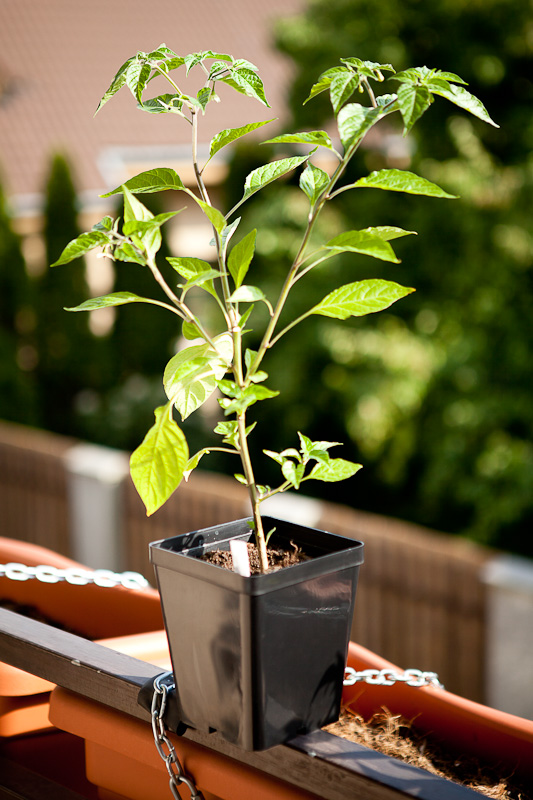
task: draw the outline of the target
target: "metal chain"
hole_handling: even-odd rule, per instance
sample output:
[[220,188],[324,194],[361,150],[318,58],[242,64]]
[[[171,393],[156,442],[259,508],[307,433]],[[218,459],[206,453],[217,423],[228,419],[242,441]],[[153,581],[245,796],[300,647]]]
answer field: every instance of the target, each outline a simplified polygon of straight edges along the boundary
[[157,676],[154,680],[154,690],[151,709],[152,727],[156,747],[159,754],[165,763],[170,780],[169,786],[175,800],[182,800],[177,787],[181,784],[185,784],[190,792],[191,800],[203,800],[203,797],[193,782],[184,772],[173,745],[166,734],[164,722],[164,716],[166,708],[168,693],[175,685],[161,682],[173,674],[171,673],[164,673]]
[[80,568],[70,568],[62,569],[51,566],[41,565],[31,567],[15,562],[0,565],[0,577],[4,576],[10,580],[19,581],[25,581],[31,579],[36,579],[41,582],[50,584],[65,581],[73,585],[85,585],[93,583],[101,587],[111,588],[120,585],[127,588],[138,589],[149,588],[149,583],[141,574],[129,571],[118,573],[105,569],[87,570]]
[[389,686],[397,682],[403,682],[412,687],[432,686],[440,689],[444,689],[443,685],[439,680],[438,675],[434,672],[428,672],[415,669],[407,669],[401,672],[386,668],[381,670],[373,669],[369,669],[358,672],[350,667],[346,667],[344,683],[345,686],[353,685],[359,682],[365,682],[369,684]]

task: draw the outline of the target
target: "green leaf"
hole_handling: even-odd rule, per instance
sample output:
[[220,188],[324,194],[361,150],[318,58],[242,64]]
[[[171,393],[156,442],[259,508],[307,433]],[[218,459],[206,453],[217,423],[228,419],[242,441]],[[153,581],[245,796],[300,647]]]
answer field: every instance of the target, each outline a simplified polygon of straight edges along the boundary
[[182,334],[185,339],[190,340],[195,340],[203,337],[199,329],[195,323],[191,322],[184,321],[182,325]]
[[109,244],[109,238],[102,230],[94,230],[93,231],[80,234],[77,238],[68,243],[58,259],[51,265],[52,267],[68,263],[83,255],[97,247],[102,247]]
[[487,110],[481,101],[461,86],[452,86],[447,89],[433,89],[434,93],[441,96],[480,119],[499,129],[499,127],[491,118]]
[[285,158],[267,164],[252,171],[246,178],[243,200],[246,199],[270,183],[294,170],[308,159],[309,155],[304,156]]
[[312,87],[309,95],[306,99],[303,104],[304,105],[315,96],[329,89],[332,81],[336,76],[346,74],[353,74],[353,70],[349,70],[345,67],[334,67],[327,70],[319,76],[318,80]]
[[188,191],[188,193],[200,207],[215,229],[220,234],[226,229],[226,219],[219,210],[201,200],[195,196],[192,192]]
[[308,437],[299,432],[298,433],[302,455],[306,464],[311,459],[315,459],[320,461],[329,460],[328,450],[332,447],[340,445],[340,442],[322,441],[313,441]]
[[264,293],[259,287],[250,285],[242,285],[234,291],[230,297],[230,301],[235,303],[242,302],[252,302],[260,301],[264,302],[267,306],[272,317],[273,315],[273,309],[271,304]]
[[283,134],[271,139],[262,142],[262,144],[291,143],[309,144],[319,146],[323,146],[329,149],[334,149],[329,135],[324,131],[318,130],[320,131],[301,132],[292,134]]
[[202,457],[206,455],[210,454],[211,450],[208,448],[203,448],[203,449],[194,454],[188,461],[185,469],[183,473],[183,477],[185,481],[188,481],[190,475],[198,465]]
[[95,113],[95,116],[99,111],[108,101],[112,97],[126,84],[127,72],[131,64],[135,57],[134,57],[127,60],[119,69],[113,79],[109,87],[104,94],[99,103]]
[[217,380],[221,379],[226,372],[232,357],[233,349],[232,340],[230,334],[223,334],[214,341],[218,350],[214,350],[209,344],[195,345],[183,349],[170,360],[165,368],[163,381],[166,394],[180,413],[184,420],[205,402],[215,390]]
[[359,77],[351,71],[334,75],[330,85],[330,97],[333,110],[336,115],[345,102],[349,99],[359,86]]
[[251,132],[269,123],[274,121],[274,119],[270,119],[264,121],[253,123],[236,128],[224,130],[215,135],[211,141],[210,146],[209,158],[212,158],[219,150]]
[[90,299],[75,307],[64,308],[68,311],[92,311],[111,306],[117,306],[137,302],[143,302],[152,303],[153,301],[148,298],[144,298],[129,292],[118,292]]
[[325,244],[322,249],[327,249],[334,250],[338,252],[354,252],[371,256],[378,259],[395,263],[400,263],[392,248],[384,238],[364,230],[360,231],[354,230],[345,232],[335,237]]
[[385,169],[372,172],[371,174],[356,181],[350,188],[376,188],[384,190],[402,192],[413,194],[444,198],[455,198],[455,196],[446,192],[437,185],[409,171],[396,169]]
[[304,476],[305,468],[304,464],[296,464],[292,461],[288,460],[282,464],[281,471],[286,480],[290,482],[295,489],[299,489],[302,480]]
[[146,112],[154,114],[171,113],[180,114],[183,107],[183,99],[181,94],[166,93],[155,97],[142,102],[139,107]]
[[130,460],[130,469],[133,482],[146,508],[147,516],[151,515],[163,505],[180,484],[189,456],[187,443],[184,434],[172,418],[169,404],[155,410],[155,423],[148,432],[142,443],[133,453]]
[[107,215],[101,219],[99,222],[92,226],[92,230],[95,231],[108,232],[112,230],[114,222],[114,219],[110,216]]
[[314,479],[326,482],[335,482],[347,479],[351,477],[355,474],[362,468],[361,464],[354,463],[340,458],[335,459],[330,459],[326,462],[317,463],[309,475],[307,479]]
[[[124,225],[127,227],[129,223],[139,223],[150,222],[154,219],[154,215],[144,206],[126,186],[123,187],[124,203]],[[161,245],[162,240],[161,233],[158,226],[154,226],[150,224],[145,230],[141,230],[137,233],[132,233],[130,238],[135,245],[145,252],[150,257],[154,257]]]
[[146,265],[146,259],[142,252],[135,246],[129,242],[126,241],[115,247],[113,254],[113,258],[118,261],[136,263],[142,265]]
[[139,53],[136,58],[131,63],[126,72],[126,83],[131,92],[138,102],[142,104],[142,94],[151,74],[152,68],[150,64],[146,62],[144,53]]
[[176,271],[188,282],[188,286],[191,286],[198,282],[202,284],[203,288],[210,293],[214,298],[218,296],[212,279],[221,274],[217,271],[215,276],[213,273],[212,267],[208,262],[192,257],[167,257],[167,260]]
[[247,273],[255,252],[256,232],[256,228],[250,232],[233,247],[229,254],[228,261],[228,268],[237,289],[241,286],[243,280]]
[[402,286],[396,283],[377,279],[370,279],[348,284],[333,291],[329,294],[316,306],[309,313],[340,319],[346,319],[351,316],[363,316],[371,313],[375,313],[385,309],[401,298],[411,293],[414,289]]
[[397,96],[399,108],[404,122],[404,133],[409,132],[418,119],[422,116],[429,107],[433,101],[432,95],[427,87],[402,82],[398,90]]
[[127,181],[126,183],[100,196],[103,197],[108,197],[122,192],[125,185],[130,192],[135,194],[146,193],[151,193],[166,190],[185,190],[186,188],[179,176],[173,169],[164,167],[165,168],[156,168],[140,173]]
[[[221,272],[217,270],[212,269],[207,272],[199,275],[195,278],[188,280],[185,285],[179,285],[183,290],[184,296],[187,291],[195,286],[200,286],[206,289],[210,294],[214,294],[213,283],[213,279],[221,277]],[[203,284],[209,284],[206,286]]]
[[383,81],[383,77],[380,73],[387,71],[395,72],[394,67],[390,64],[382,64],[370,61],[363,61],[360,59],[351,57],[340,59],[342,63],[352,66],[356,71],[360,75],[373,78],[379,81]]
[[300,177],[299,185],[306,195],[313,206],[329,184],[330,178],[328,174],[324,171],[310,163],[307,166],[303,171]]
[[244,411],[250,406],[261,400],[269,399],[279,395],[278,391],[269,390],[267,387],[259,385],[252,385],[243,390],[232,381],[220,380],[216,382],[219,388],[227,397],[219,399],[219,403],[224,410],[224,414],[237,413]]
[[129,236],[134,233],[144,233],[148,231],[162,226],[167,221],[175,216],[184,209],[179,209],[178,211],[161,213],[148,220],[131,220],[125,223],[123,227],[123,231],[124,235]]
[[248,96],[256,99],[266,106],[270,107],[265,95],[263,83],[261,79],[257,73],[250,69],[246,68],[235,69],[231,68],[231,75],[235,88],[242,93]]
[[340,110],[337,119],[339,134],[343,147],[347,150],[359,142],[364,136],[384,115],[383,109],[379,107],[367,107],[356,103],[352,103],[345,106]]
[[393,226],[379,226],[375,227],[368,227],[365,231],[386,241],[389,241],[409,235],[417,235],[415,231],[409,231]]

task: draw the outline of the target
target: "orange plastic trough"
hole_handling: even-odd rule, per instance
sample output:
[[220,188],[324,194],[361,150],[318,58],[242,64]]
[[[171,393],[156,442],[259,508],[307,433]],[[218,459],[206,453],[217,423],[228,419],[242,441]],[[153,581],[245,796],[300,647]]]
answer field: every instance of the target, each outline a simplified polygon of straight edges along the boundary
[[[119,586],[108,588],[95,585],[72,585],[67,582],[46,583],[33,579],[18,581],[2,576],[0,580],[0,598],[24,605],[35,606],[43,615],[79,632],[87,637],[120,651],[141,658],[143,652],[147,652],[147,661],[153,659],[152,663],[160,664],[161,653],[150,651],[150,638],[136,639],[138,634],[163,629],[163,623],[158,592],[153,589],[136,589]],[[40,678],[0,662],[0,737],[9,737],[50,728],[48,717],[48,700],[53,684]],[[0,563],[21,563],[28,566],[48,565],[61,569],[85,567],[45,548],[25,542],[0,537]],[[161,665],[166,667],[167,661],[163,661]]]

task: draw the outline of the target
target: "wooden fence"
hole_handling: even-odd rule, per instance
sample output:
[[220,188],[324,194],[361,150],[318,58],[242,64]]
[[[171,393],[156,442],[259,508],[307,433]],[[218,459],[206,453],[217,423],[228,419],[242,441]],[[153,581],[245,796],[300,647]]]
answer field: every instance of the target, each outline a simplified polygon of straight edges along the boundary
[[[483,566],[493,553],[472,543],[439,534],[405,523],[324,502],[319,504],[316,526],[363,541],[365,545],[365,565],[361,568],[352,638],[400,666],[436,671],[449,690],[481,702],[485,699],[484,677],[486,588],[479,577]],[[68,484],[65,456],[75,442],[53,435],[0,422],[0,535],[33,542],[70,556]],[[129,478],[123,484],[123,514],[122,529],[124,560],[121,568],[139,571],[152,581],[153,572],[148,559],[148,542],[244,516],[248,513],[245,491],[230,478],[196,471],[189,480],[155,516],[148,518]]]

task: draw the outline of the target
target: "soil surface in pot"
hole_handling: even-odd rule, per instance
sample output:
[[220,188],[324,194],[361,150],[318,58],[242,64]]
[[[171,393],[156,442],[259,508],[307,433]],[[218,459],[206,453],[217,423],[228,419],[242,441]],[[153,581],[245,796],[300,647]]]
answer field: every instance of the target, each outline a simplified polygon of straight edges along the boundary
[[[291,551],[286,550],[279,548],[267,548],[267,553],[270,566],[270,571],[275,571],[310,559],[301,549],[293,543]],[[230,551],[217,550],[205,552],[201,558],[205,561],[227,569],[233,571],[233,559]],[[250,570],[252,575],[261,573],[259,555],[256,546],[252,543],[248,543],[247,546],[250,565]]]
[[513,776],[503,776],[495,770],[457,753],[449,752],[434,744],[424,735],[416,731],[415,727],[407,720],[399,716],[394,716],[384,708],[382,713],[368,722],[348,709],[344,709],[338,722],[330,725],[323,729],[337,736],[353,741],[474,790],[483,796],[497,800],[533,800],[533,795],[529,787],[514,781]]

